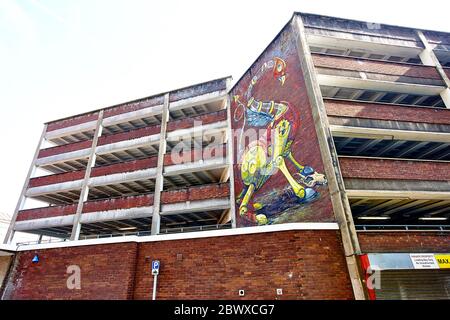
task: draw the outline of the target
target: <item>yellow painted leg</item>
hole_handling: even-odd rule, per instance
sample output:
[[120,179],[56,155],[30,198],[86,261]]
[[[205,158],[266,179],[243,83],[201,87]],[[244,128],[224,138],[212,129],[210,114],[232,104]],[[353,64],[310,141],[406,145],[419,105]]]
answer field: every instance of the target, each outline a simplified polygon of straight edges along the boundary
[[306,197],[305,196],[305,191],[303,187],[293,178],[288,169],[282,156],[279,156],[276,160],[276,165],[281,171],[284,175],[288,181],[297,197],[302,198]]
[[255,188],[253,184],[250,184],[242,201],[239,210],[239,214],[242,216],[246,214],[248,210],[248,208],[247,206],[253,193]]

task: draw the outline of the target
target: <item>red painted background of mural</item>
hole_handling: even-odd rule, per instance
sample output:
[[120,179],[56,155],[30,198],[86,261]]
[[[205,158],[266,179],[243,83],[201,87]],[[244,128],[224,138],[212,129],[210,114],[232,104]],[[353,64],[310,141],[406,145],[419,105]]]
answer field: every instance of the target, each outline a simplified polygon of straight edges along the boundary
[[[324,168],[320,152],[310,105],[294,39],[289,24],[272,43],[239,81],[231,91],[231,118],[234,135],[234,175],[236,199],[237,227],[295,222],[333,222],[334,218],[328,187],[325,180],[308,189],[299,177],[323,177]],[[239,130],[252,128],[258,130],[262,128],[250,119],[253,113],[245,114],[252,105],[258,119],[261,110],[274,116],[277,111],[287,106],[288,110],[282,114],[280,118],[262,127],[268,130],[278,130],[283,121],[287,119],[291,142],[290,149],[293,159],[285,156],[284,161],[289,172],[298,183],[313,196],[309,199],[304,192],[298,193],[294,192],[293,183],[288,182],[287,175],[279,169],[278,161],[273,161],[277,169],[266,179],[258,179],[257,187],[248,192],[253,176],[248,177],[248,166],[252,164],[242,160],[251,150],[252,144],[240,137]],[[266,163],[275,158],[274,153],[279,143],[274,139],[270,139],[264,147]],[[305,167],[304,171],[299,170],[299,166],[295,166],[295,161]],[[250,192],[247,206],[245,197]],[[252,94],[246,94],[250,85]],[[257,101],[265,102],[264,106]]]

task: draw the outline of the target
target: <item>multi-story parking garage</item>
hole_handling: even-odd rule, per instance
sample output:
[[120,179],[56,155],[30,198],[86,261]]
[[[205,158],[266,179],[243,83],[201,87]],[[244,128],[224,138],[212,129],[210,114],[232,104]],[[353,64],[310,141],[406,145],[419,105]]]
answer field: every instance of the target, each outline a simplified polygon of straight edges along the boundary
[[[382,299],[449,298],[450,286],[450,79],[450,34],[300,13],[296,13],[242,77],[232,86],[229,77],[46,123],[2,250],[5,279],[2,289],[3,298],[107,298],[148,299],[153,294],[149,261],[159,259],[162,265],[158,293],[161,298],[189,298]],[[10,244],[17,230],[53,238],[51,243],[38,242],[14,246]],[[80,265],[84,285],[79,291],[66,288],[67,265]],[[27,208],[29,198],[46,203],[40,207]]]

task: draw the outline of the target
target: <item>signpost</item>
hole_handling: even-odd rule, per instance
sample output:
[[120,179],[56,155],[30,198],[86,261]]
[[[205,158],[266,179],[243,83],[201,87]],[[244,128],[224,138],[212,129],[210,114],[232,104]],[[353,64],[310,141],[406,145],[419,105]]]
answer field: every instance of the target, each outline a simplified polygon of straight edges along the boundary
[[155,260],[153,261],[152,262],[152,275],[154,276],[153,287],[153,295],[152,300],[156,300],[156,295],[157,281],[157,277],[159,273],[160,266],[160,262],[159,260]]

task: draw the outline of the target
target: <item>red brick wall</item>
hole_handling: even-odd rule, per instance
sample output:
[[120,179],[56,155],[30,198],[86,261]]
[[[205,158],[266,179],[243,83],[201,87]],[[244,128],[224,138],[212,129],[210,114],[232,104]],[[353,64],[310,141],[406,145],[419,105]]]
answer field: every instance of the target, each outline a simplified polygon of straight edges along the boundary
[[358,237],[362,252],[365,253],[401,253],[403,252],[418,253],[424,252],[429,253],[446,253],[450,252],[450,233],[440,232],[359,232]]
[[19,211],[19,213],[17,217],[17,221],[33,220],[34,219],[47,218],[75,214],[77,205],[75,203],[74,205],[58,206],[46,207],[23,210]]
[[345,70],[366,72],[390,75],[394,75],[441,80],[441,78],[437,71],[434,67],[391,62],[377,61],[345,57],[334,56],[319,54],[312,54],[315,67],[320,67]]
[[145,159],[123,162],[106,166],[98,167],[94,167],[91,172],[91,177],[95,177],[108,175],[112,174],[130,172],[152,168],[156,167],[157,163],[157,157],[150,157]]
[[154,135],[160,133],[161,130],[159,125],[155,126],[146,127],[116,134],[104,136],[99,137],[98,142],[99,146],[118,142],[123,141]]
[[[156,167],[157,161],[157,157],[151,157],[144,159],[119,163],[106,166],[92,168],[91,177],[95,177],[119,173],[131,172]],[[76,171],[70,172],[39,177],[34,178],[30,179],[29,187],[35,187],[78,180],[83,179],[85,174],[85,170]]]
[[[229,183],[219,183],[217,184],[212,184],[197,186],[162,192],[161,200],[163,204],[219,198],[229,197],[230,193],[229,187]],[[83,213],[135,208],[149,206],[153,205],[153,194],[145,194],[147,195],[132,196],[93,201],[86,202],[83,207]],[[69,205],[67,206],[58,206],[37,208],[20,211],[17,220],[22,221],[42,218],[46,218],[74,214],[76,211],[76,205]]]
[[422,123],[439,124],[450,124],[450,110],[446,109],[428,108],[413,107],[394,105],[375,103],[355,102],[326,99],[325,102],[326,111],[329,116],[333,116],[370,119],[401,121],[406,121]]
[[48,132],[63,128],[77,125],[88,122],[97,120],[98,118],[98,114],[96,111],[95,113],[91,113],[83,115],[81,115],[70,118],[49,123],[47,128],[47,132]]
[[158,96],[155,96],[134,101],[122,104],[105,109],[104,114],[104,118],[106,118],[117,115],[135,111],[146,108],[154,106],[161,105],[164,103],[164,98],[163,94]]
[[[140,243],[130,243],[41,250],[20,253],[13,280],[15,289],[6,297],[12,299],[151,299],[153,280],[150,265],[152,260],[157,259],[161,260],[161,270],[158,280],[158,299],[239,299],[238,290],[245,289],[245,299],[352,299],[353,296],[338,231],[290,231],[221,237]],[[66,285],[66,267],[73,264],[81,266],[81,290],[67,290]],[[31,261],[36,252],[40,259],[39,263],[33,265]],[[283,288],[283,294],[280,298],[276,296],[276,288]]]
[[204,125],[221,121],[227,120],[227,110],[220,110],[222,111],[213,112],[198,116],[182,119],[175,121],[168,122],[167,129],[168,132],[174,131],[176,130],[189,128],[193,126],[195,122],[200,122]]
[[220,184],[212,184],[208,185],[185,188],[171,191],[164,191],[161,196],[161,202],[164,204],[176,203],[180,202],[202,200],[208,199],[229,197],[230,192],[228,183],[224,183]]
[[147,195],[134,196],[108,199],[104,200],[90,201],[84,204],[83,209],[83,213],[114,210],[123,209],[151,206],[153,203],[153,194],[149,194]]
[[418,180],[441,181],[446,181],[450,180],[450,163],[446,162],[415,161],[395,160],[374,159],[364,158],[352,158],[340,157],[339,159],[342,175],[345,178],[378,179]]
[[164,165],[167,166],[179,164],[186,163],[194,161],[211,159],[220,156],[225,157],[227,154],[227,148],[225,143],[220,145],[209,146],[201,149],[195,148],[185,153],[184,152],[176,153],[172,154],[172,152],[165,154],[164,159]]
[[83,179],[85,175],[85,170],[81,170],[77,171],[69,172],[66,173],[56,174],[45,176],[33,178],[31,178],[28,186],[29,188],[42,186],[60,183],[71,181],[74,181]]
[[[117,244],[64,248],[22,252],[18,254],[18,264],[12,280],[13,290],[8,290],[6,297],[8,299],[101,299],[129,299],[133,296],[136,254],[138,247],[136,243]],[[67,267],[71,265],[78,265],[81,270],[81,290],[69,290],[66,285],[68,276]],[[33,264],[31,260],[37,252],[39,256],[39,263]]]
[[88,141],[83,141],[54,147],[43,149],[39,151],[38,158],[42,158],[54,155],[61,154],[74,151],[91,148],[92,144],[92,140],[86,140]]

